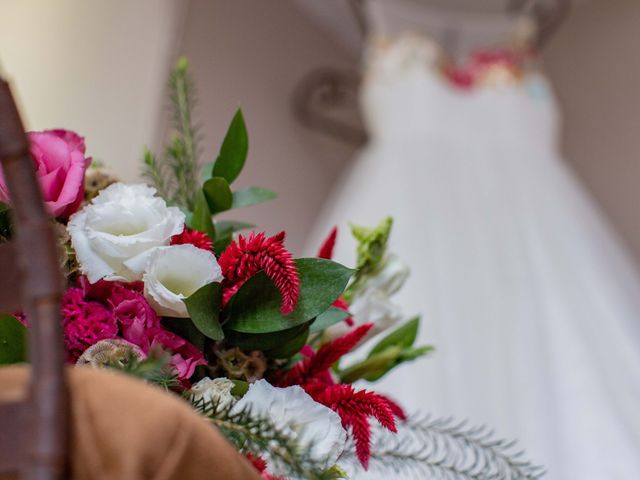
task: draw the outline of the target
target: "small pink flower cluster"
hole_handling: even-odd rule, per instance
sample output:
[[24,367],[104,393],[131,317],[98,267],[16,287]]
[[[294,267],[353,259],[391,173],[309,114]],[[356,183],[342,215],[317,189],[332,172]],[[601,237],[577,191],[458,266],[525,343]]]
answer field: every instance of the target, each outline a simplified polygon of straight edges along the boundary
[[171,353],[171,365],[176,369],[179,379],[187,379],[192,376],[196,366],[206,364],[203,354],[193,345],[162,326],[158,317],[143,295],[141,282],[127,283],[107,281],[100,281],[92,285],[82,276],[79,282],[80,287],[67,289],[62,301],[62,309],[65,343],[69,361],[75,362],[83,351],[101,339],[121,338],[139,347],[145,355],[153,348],[158,347]]

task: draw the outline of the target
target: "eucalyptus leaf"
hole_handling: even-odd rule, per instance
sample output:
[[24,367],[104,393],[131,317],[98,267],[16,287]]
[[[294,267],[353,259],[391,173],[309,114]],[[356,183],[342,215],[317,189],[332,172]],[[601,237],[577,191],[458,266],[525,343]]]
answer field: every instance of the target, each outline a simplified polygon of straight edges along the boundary
[[210,212],[213,215],[230,209],[232,205],[233,197],[228,183],[226,179],[222,177],[215,176],[205,182],[202,189],[208,204]]
[[219,314],[221,302],[221,296],[222,288],[220,283],[213,282],[203,286],[186,299],[184,301],[192,321],[196,328],[206,336],[215,340],[220,340],[224,338],[224,334],[219,319]]
[[221,147],[219,155],[214,164],[212,173],[214,177],[224,177],[230,185],[239,175],[244,167],[248,152],[248,135],[245,122],[241,110],[238,109],[233,118],[229,126]]
[[341,309],[335,307],[331,307],[318,316],[312,324],[310,328],[311,333],[321,332],[326,329],[333,325],[341,322],[345,320],[350,317],[350,313]]
[[13,316],[4,314],[0,316],[0,365],[5,364],[9,364],[23,362],[27,360],[27,328]]
[[277,198],[277,194],[270,190],[260,187],[249,187],[233,192],[233,199],[232,208],[241,208],[250,206],[272,200]]
[[203,191],[201,190],[196,193],[194,209],[193,213],[190,218],[191,220],[190,224],[188,224],[190,228],[206,233],[211,239],[215,239],[216,233],[212,218],[212,214]]
[[229,320],[227,327],[238,332],[253,333],[264,333],[282,331],[309,321],[326,311],[343,292],[354,271],[329,260],[313,258],[296,259],[300,283],[300,296],[295,309],[291,314],[284,316],[280,313],[281,298],[278,290],[264,272],[260,272],[246,282],[232,298],[229,310]]

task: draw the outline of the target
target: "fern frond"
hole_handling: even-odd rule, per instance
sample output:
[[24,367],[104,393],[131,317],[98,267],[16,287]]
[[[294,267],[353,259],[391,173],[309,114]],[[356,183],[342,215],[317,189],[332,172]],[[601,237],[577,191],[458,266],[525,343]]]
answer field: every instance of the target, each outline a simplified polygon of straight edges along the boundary
[[232,411],[232,405],[222,406],[218,403],[201,400],[192,401],[193,406],[208,418],[233,445],[241,452],[268,458],[270,470],[291,479],[328,480],[334,480],[343,477],[337,475],[338,469],[327,467],[311,457],[309,453],[313,447],[306,444],[303,449],[291,435],[287,434],[268,417],[255,415],[249,409],[238,412]]
[[[483,426],[474,427],[468,425],[466,421],[457,422],[450,418],[439,419],[428,416],[416,417],[409,416],[409,421],[400,424],[398,433],[394,435],[379,428],[375,430],[371,454],[371,467],[377,470],[407,475],[407,477],[452,480],[532,480],[541,478],[544,473],[544,469],[523,459],[524,452],[515,449],[515,442],[495,439],[492,431]],[[355,448],[352,444],[344,453],[342,459],[349,464],[355,464],[356,456]]]

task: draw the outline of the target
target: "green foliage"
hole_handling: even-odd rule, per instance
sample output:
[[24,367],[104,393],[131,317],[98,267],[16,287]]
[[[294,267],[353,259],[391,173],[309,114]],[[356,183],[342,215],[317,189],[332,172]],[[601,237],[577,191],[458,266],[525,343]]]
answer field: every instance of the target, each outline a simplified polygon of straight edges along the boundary
[[[523,459],[523,452],[515,450],[515,442],[502,440],[494,438],[492,431],[483,426],[477,427],[469,427],[466,422],[456,422],[451,419],[433,419],[428,416],[410,415],[408,421],[400,424],[397,434],[393,434],[379,427],[375,427],[373,433],[372,454],[370,464],[371,470],[392,475],[406,475],[415,478],[441,478],[465,480],[500,480],[504,479],[533,480],[541,478],[545,470]],[[341,458],[358,469],[354,446],[350,445]]]
[[220,152],[212,168],[212,175],[216,177],[223,177],[230,185],[239,176],[244,166],[248,151],[248,135],[242,111],[238,109],[231,122],[220,149]]
[[27,328],[13,316],[4,314],[0,316],[0,365],[18,363],[23,362],[27,360]]
[[392,217],[386,217],[377,226],[373,228],[351,225],[352,234],[358,243],[357,250],[357,263],[356,267],[357,271],[354,277],[354,280],[345,293],[345,299],[350,302],[356,292],[361,288],[368,278],[376,273],[383,259],[387,249],[387,245],[393,222]]
[[289,359],[298,353],[304,346],[306,344],[309,337],[309,328],[308,324],[303,324],[299,334],[291,339],[282,340],[278,346],[272,349],[265,351],[265,355],[270,358],[281,359]]
[[222,407],[218,404],[200,400],[193,402],[194,407],[207,417],[212,424],[242,453],[249,453],[269,459],[269,470],[287,478],[291,478],[311,480],[337,480],[345,477],[341,469],[334,467],[326,468],[322,463],[312,458],[310,453],[314,445],[305,445],[303,449],[293,436],[287,434],[279,427],[274,424],[270,417],[257,415],[248,410],[237,412],[232,410],[231,406]]
[[343,310],[335,307],[331,307],[318,316],[312,324],[310,329],[311,333],[321,332],[333,325],[341,322],[345,320],[350,316],[349,312]]
[[202,189],[208,204],[210,211],[212,215],[231,209],[233,199],[231,190],[227,181],[225,178],[216,176],[210,179],[205,182]]
[[240,174],[244,166],[248,152],[248,135],[241,109],[236,112],[229,126],[223,141],[216,161],[208,164],[201,168],[199,162],[198,130],[194,124],[192,116],[195,105],[196,89],[189,72],[189,61],[184,57],[179,59],[170,75],[169,82],[170,99],[172,108],[174,133],[162,156],[158,157],[148,149],[143,150],[143,174],[168,203],[178,206],[185,214],[188,227],[206,233],[214,242],[215,251],[220,254],[232,240],[233,234],[242,228],[229,228],[217,233],[211,217],[229,209],[249,206],[276,198],[275,193],[259,187],[251,187],[232,192],[229,186]]
[[193,188],[197,183],[198,157],[197,132],[192,121],[192,113],[195,101],[195,86],[188,72],[188,61],[183,57],[178,62],[169,79],[170,96],[173,107],[174,127],[177,133],[177,137],[173,144],[177,149],[178,155],[170,155],[173,159],[171,165],[178,183],[176,193],[181,205],[189,210],[193,208],[195,188]]
[[341,382],[352,383],[360,379],[365,379],[369,381],[376,381],[401,364],[423,356],[433,351],[433,346],[414,347],[419,324],[419,318],[414,318],[381,339],[373,348],[366,359],[351,366],[339,372]]
[[203,286],[186,299],[184,301],[191,319],[198,330],[207,337],[216,340],[220,340],[224,338],[224,334],[219,320],[219,316],[221,301],[222,285],[216,281]]
[[188,60],[183,57],[178,61],[169,78],[169,88],[173,119],[174,137],[165,150],[165,154],[160,160],[146,148],[143,157],[143,174],[157,189],[160,194],[168,201],[179,206],[186,211],[192,211],[195,205],[197,192],[199,163],[198,158],[199,149],[197,140],[198,136],[197,128],[193,125],[192,114],[195,103],[195,86],[188,70]]
[[310,258],[296,260],[301,286],[300,297],[295,309],[291,314],[284,316],[280,313],[281,297],[276,287],[263,271],[259,273],[247,281],[239,290],[230,302],[229,313],[229,320],[226,327],[237,332],[252,333],[265,333],[281,331],[310,321],[328,309],[331,305],[342,293],[352,274],[352,270],[329,260]]
[[418,316],[402,325],[379,341],[370,352],[369,357],[375,354],[382,352],[390,347],[396,346],[402,348],[407,348],[413,345],[417,336],[420,319]]
[[188,222],[188,226],[193,229],[206,233],[210,238],[215,239],[216,237],[216,232],[212,218],[212,214],[203,190],[199,190],[196,194],[193,214],[190,217],[190,221]]
[[166,172],[166,165],[158,161],[157,157],[145,146],[143,154],[143,176],[149,180],[155,187],[160,195],[164,198],[170,198],[170,192],[168,183],[169,179]]
[[233,203],[232,208],[242,208],[266,202],[277,198],[277,194],[267,189],[259,187],[250,187],[233,192]]
[[159,350],[152,350],[146,358],[140,360],[132,351],[127,358],[111,362],[106,365],[108,367],[158,386],[166,390],[170,390],[179,386],[179,382],[176,372],[170,365],[171,358],[170,354]]
[[232,240],[235,232],[241,231],[255,227],[255,225],[247,223],[235,221],[215,221],[215,227],[216,235],[214,243],[214,251],[218,253],[223,252]]
[[238,347],[246,351],[256,350],[269,351],[288,344],[303,335],[308,335],[309,327],[309,322],[279,331],[267,333],[253,333],[237,332],[231,329],[225,329],[225,337],[226,341],[229,345]]

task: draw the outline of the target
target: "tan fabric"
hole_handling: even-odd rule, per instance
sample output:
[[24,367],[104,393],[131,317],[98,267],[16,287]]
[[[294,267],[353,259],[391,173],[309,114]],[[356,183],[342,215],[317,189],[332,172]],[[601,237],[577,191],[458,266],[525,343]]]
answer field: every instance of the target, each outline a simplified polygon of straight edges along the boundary
[[[72,403],[72,428],[71,451],[72,480],[258,480],[260,476],[211,425],[185,402],[173,395],[116,372],[85,367],[69,369],[68,374]],[[28,368],[23,366],[0,368],[0,401],[15,399],[24,395],[29,373]]]

